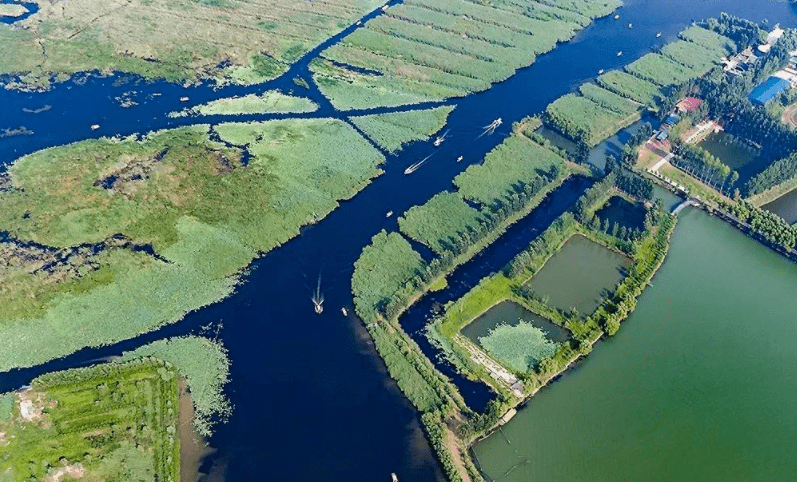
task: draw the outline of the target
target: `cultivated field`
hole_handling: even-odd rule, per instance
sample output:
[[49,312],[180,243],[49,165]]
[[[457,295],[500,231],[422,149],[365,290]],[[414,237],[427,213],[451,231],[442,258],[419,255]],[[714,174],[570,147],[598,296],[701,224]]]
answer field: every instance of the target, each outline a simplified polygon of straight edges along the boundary
[[449,115],[454,108],[453,106],[445,106],[432,109],[401,112],[354,117],[349,118],[353,123],[380,146],[390,152],[397,152],[403,145],[412,141],[428,139],[432,135],[440,130],[444,126]]
[[[73,0],[58,2],[39,0],[41,10],[15,27],[0,25],[0,73],[33,73],[26,80],[31,83],[46,83],[47,76],[95,70],[118,70],[140,74],[150,78],[160,77],[179,81],[211,77],[228,77],[240,82],[256,82],[275,77],[307,51],[382,4],[375,0],[328,0],[281,2],[270,0]],[[223,62],[229,62],[229,67],[219,68]]]

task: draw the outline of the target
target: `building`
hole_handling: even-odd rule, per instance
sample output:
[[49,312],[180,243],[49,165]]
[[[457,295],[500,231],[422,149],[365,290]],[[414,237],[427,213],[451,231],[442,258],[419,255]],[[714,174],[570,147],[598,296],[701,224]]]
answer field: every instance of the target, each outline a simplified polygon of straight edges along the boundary
[[776,25],[772,32],[769,33],[766,40],[766,43],[759,46],[758,50],[763,53],[767,53],[771,48],[783,35],[785,31]]
[[678,102],[677,107],[678,111],[683,112],[689,112],[697,110],[702,104],[703,100],[693,97],[687,97]]
[[760,105],[764,105],[787,89],[791,87],[790,82],[782,78],[774,76],[768,78],[765,82],[754,89],[751,92],[748,97],[752,102]]

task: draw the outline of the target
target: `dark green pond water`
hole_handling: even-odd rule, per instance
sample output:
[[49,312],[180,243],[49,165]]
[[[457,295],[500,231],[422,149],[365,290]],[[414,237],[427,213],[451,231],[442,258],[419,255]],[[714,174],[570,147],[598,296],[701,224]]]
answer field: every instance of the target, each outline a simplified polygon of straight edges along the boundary
[[479,338],[487,336],[492,329],[502,323],[515,327],[521,320],[529,323],[546,332],[549,339],[557,343],[565,342],[570,338],[568,330],[559,326],[513,302],[507,301],[498,304],[466,326],[461,330],[462,334],[478,345]]
[[797,266],[720,221],[692,208],[681,213],[668,259],[642,297],[637,309],[614,338],[599,344],[589,358],[535,397],[502,431],[475,446],[480,465],[492,479],[504,482],[633,481],[668,482],[795,481],[797,460],[794,454],[797,432]]
[[577,309],[581,315],[589,315],[599,306],[606,290],[612,289],[621,281],[623,269],[631,265],[631,260],[600,245],[580,235],[570,237],[561,250],[552,256],[543,267],[526,285],[540,296],[548,298],[548,305],[564,310]]
[[797,223],[797,189],[790,191],[773,201],[763,206],[763,208],[780,216],[788,222],[792,224]]
[[733,136],[724,132],[710,134],[704,141],[702,141],[699,145],[732,169],[737,170],[746,166],[756,159],[758,153],[740,141],[735,140]]
[[645,218],[647,211],[643,205],[639,203],[632,203],[623,198],[618,196],[614,196],[608,200],[606,204],[595,213],[603,221],[604,219],[608,221],[609,225],[616,223],[629,229],[643,229]]

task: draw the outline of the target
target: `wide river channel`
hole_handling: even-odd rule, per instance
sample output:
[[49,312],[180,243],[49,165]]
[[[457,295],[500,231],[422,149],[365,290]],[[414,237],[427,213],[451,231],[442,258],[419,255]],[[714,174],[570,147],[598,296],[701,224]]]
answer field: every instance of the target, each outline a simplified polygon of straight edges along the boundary
[[[433,160],[411,176],[402,175],[405,167],[435,150],[427,143],[415,143],[387,161],[384,175],[321,222],[303,230],[300,236],[256,261],[237,293],[226,300],[188,315],[183,321],[144,336],[99,349],[89,349],[40,366],[0,374],[0,391],[18,389],[42,373],[83,365],[164,337],[197,332],[210,323],[228,350],[233,364],[227,394],[235,407],[231,418],[208,442],[218,450],[204,465],[218,474],[213,480],[388,482],[393,471],[402,482],[442,480],[441,472],[421,431],[417,415],[387,375],[359,320],[341,315],[340,306],[351,308],[350,282],[353,263],[372,236],[382,229],[396,230],[396,216],[386,220],[386,211],[400,213],[450,187],[452,178],[504,139],[512,122],[541,111],[550,102],[606,69],[621,67],[674,37],[693,20],[716,16],[722,11],[790,26],[797,25],[795,7],[783,0],[629,0],[619,11],[623,20],[600,19],[572,40],[488,91],[453,101],[458,106],[449,119],[450,136]],[[795,268],[732,230],[691,212],[678,228],[672,259],[676,261],[685,239],[701,239],[705,223],[719,234],[705,255],[683,266],[683,275],[702,279],[686,290],[683,282],[668,289],[664,280],[673,263],[669,262],[644,300],[671,289],[663,321],[651,318],[647,300],[615,340],[602,344],[580,368],[546,391],[506,429],[524,432],[509,450],[496,446],[487,457],[489,441],[477,448],[485,469],[497,479],[516,462],[539,458],[537,446],[520,444],[521,439],[548,446],[549,472],[534,472],[535,480],[651,480],[653,472],[634,472],[645,464],[672,470],[660,480],[708,480],[725,469],[720,463],[698,467],[680,462],[688,452],[720,450],[737,481],[747,479],[740,474],[795,466],[783,450],[795,445],[777,434],[796,433],[788,413],[776,409],[795,406],[787,381],[763,388],[765,373],[785,371],[789,352],[782,347],[788,337],[768,318],[776,312],[794,313],[794,277],[789,292],[777,291],[773,277],[792,272]],[[255,88],[184,88],[163,82],[147,83],[120,77],[79,77],[42,94],[0,90],[0,132],[21,130],[27,134],[0,138],[0,166],[35,150],[104,135],[128,135],[195,122],[217,123],[223,119],[169,119],[166,113],[215,98],[275,88],[300,90],[290,82],[294,75],[306,75],[307,57],[280,80]],[[660,404],[652,411],[645,403],[648,388],[637,384],[651,369],[640,361],[662,352],[657,368],[680,380],[669,385],[668,395],[690,402],[698,395],[714,396],[715,419],[693,419],[688,412]],[[742,349],[722,351],[733,360],[708,357],[720,368],[709,377],[687,368],[696,364],[713,345],[732,339],[745,339]],[[666,425],[661,442],[684,452],[669,452],[633,440],[636,435],[621,431],[628,419],[636,419],[639,437]],[[497,261],[495,266],[477,266],[479,273],[497,269],[522,247],[501,244],[480,259]],[[688,318],[690,329],[677,337],[655,337],[677,310]],[[615,377],[627,387],[600,390],[624,410],[616,413],[587,401]],[[572,183],[534,214],[532,220],[549,218],[572,193]],[[320,316],[313,313],[310,296],[320,273],[328,309]],[[734,272],[718,279],[703,264],[719,256]],[[503,130],[475,141],[483,126],[502,116]],[[551,396],[559,397],[558,412],[540,416],[536,408]],[[527,415],[536,425],[541,418],[555,428],[543,431],[521,426]],[[586,370],[593,370],[592,385],[568,388]],[[712,391],[722,379],[734,381],[732,393]],[[609,367],[601,360],[616,349],[625,355]],[[727,435],[728,426],[708,422],[733,418],[735,438]],[[324,102],[320,111],[309,116],[340,116]],[[138,104],[123,109],[118,99],[131,99]],[[234,120],[265,120],[281,116],[253,116]],[[760,397],[754,401],[739,398],[748,391]],[[724,318],[746,313],[744,323]],[[710,325],[711,337],[701,335],[702,325]],[[564,429],[575,419],[583,421],[577,428]],[[640,348],[622,350],[628,339]],[[580,466],[580,475],[562,475]],[[744,309],[728,309],[745,299]],[[190,97],[190,105],[179,102],[181,96]],[[770,264],[749,266],[755,259]],[[586,452],[604,446],[608,452]],[[306,94],[319,101],[317,90]],[[727,446],[745,438],[743,446]],[[476,283],[479,276],[461,278]],[[529,222],[529,229],[545,228]],[[704,455],[693,460],[713,460]]]

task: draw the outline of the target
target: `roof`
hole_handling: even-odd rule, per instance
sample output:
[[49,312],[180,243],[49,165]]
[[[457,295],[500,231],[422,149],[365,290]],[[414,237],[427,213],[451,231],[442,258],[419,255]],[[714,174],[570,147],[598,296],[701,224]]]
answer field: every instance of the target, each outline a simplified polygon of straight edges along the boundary
[[700,107],[703,101],[700,99],[693,97],[686,97],[679,102],[677,106],[680,110],[688,112],[693,111]]
[[765,82],[754,89],[748,96],[751,101],[760,104],[765,104],[774,97],[790,86],[789,82],[783,79],[776,77],[770,77]]
[[778,26],[777,26],[768,34],[767,39],[767,44],[772,45],[784,35],[785,31]]
[[679,116],[675,115],[670,115],[665,119],[664,124],[674,124],[679,120]]
[[656,139],[661,141],[662,140],[666,139],[669,135],[669,131],[667,130],[662,130],[656,137]]

